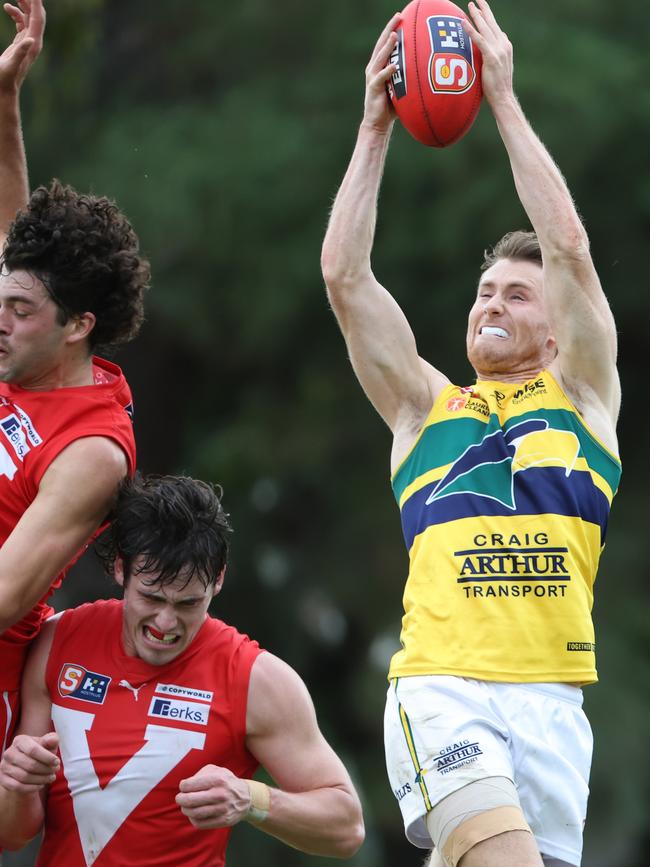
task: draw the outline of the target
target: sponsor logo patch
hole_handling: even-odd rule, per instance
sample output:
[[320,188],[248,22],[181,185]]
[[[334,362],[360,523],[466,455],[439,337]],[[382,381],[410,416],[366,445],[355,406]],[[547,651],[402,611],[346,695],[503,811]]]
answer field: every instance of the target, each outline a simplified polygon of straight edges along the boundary
[[397,32],[398,40],[390,56],[390,63],[396,65],[396,72],[391,76],[390,83],[391,96],[395,99],[400,99],[407,95],[407,88],[405,58],[403,47],[403,29],[400,28]]
[[72,698],[97,704],[103,704],[111,681],[111,677],[90,671],[81,665],[65,663],[62,668],[58,680],[58,690],[60,695],[65,698]]
[[0,428],[12,447],[17,457],[22,461],[25,455],[31,450],[27,443],[25,434],[19,420],[15,414],[11,414],[0,422]]
[[168,684],[158,683],[155,688],[154,692],[178,698],[182,698],[206,702],[211,702],[213,698],[213,692],[172,684]]
[[412,792],[411,784],[407,782],[403,786],[398,789],[394,789],[394,794],[399,803],[407,794]]
[[595,643],[589,642],[567,642],[567,651],[591,652],[595,652]]
[[456,396],[451,398],[447,401],[446,408],[449,412],[457,412],[465,408],[468,399],[465,397]]
[[460,94],[470,89],[476,78],[474,64],[472,43],[464,29],[461,17],[443,17],[433,16],[428,18],[427,22],[431,44],[431,55],[429,65],[429,82],[433,93],[443,93]]
[[191,701],[153,696],[148,712],[149,716],[177,722],[186,722],[206,726],[209,718],[209,705]]
[[474,762],[483,754],[479,742],[470,742],[467,738],[459,742],[445,747],[433,760],[435,770],[444,775],[456,769]]

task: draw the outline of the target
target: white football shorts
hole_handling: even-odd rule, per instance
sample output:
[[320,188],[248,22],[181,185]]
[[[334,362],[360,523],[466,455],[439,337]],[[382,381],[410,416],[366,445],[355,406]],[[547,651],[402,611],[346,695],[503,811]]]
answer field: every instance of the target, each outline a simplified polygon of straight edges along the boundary
[[582,708],[582,689],[566,684],[511,684],[437,675],[404,677],[393,680],[389,686],[385,715],[385,743],[388,777],[401,809],[407,838],[417,847],[432,848],[425,818],[428,811],[442,799],[471,782],[489,777],[507,777],[516,785],[522,810],[543,855],[580,865],[593,741],[590,727]]

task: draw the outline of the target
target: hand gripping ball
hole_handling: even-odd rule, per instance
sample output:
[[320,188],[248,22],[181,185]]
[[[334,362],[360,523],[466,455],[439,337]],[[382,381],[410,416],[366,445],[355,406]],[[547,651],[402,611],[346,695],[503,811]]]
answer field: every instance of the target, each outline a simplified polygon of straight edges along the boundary
[[400,120],[413,137],[423,144],[434,147],[445,147],[457,141],[469,130],[477,115],[482,97],[481,78],[481,53],[471,41],[463,25],[465,16],[461,9],[449,0],[413,0],[404,8],[397,34],[398,40],[390,59],[397,67],[388,85],[389,96]]

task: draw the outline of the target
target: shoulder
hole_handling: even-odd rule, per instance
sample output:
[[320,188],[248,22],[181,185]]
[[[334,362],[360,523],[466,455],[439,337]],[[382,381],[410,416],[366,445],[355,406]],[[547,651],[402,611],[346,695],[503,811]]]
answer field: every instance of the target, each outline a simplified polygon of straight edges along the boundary
[[82,625],[86,623],[106,623],[116,616],[120,616],[123,601],[116,599],[102,599],[92,602],[87,602],[75,607],[63,610],[50,618],[45,622],[46,626],[55,621],[55,627],[61,635],[66,631],[75,631]]
[[247,723],[247,735],[252,736],[262,733],[266,730],[283,724],[284,719],[305,717],[316,718],[312,701],[306,686],[301,678],[293,668],[278,657],[268,652],[262,652],[255,660],[251,671],[248,700]]
[[86,436],[82,435],[65,446],[50,463],[43,474],[41,484],[62,483],[69,477],[73,477],[78,481],[81,474],[88,473],[83,480],[91,484],[100,484],[107,480],[113,485],[126,475],[128,468],[128,461],[123,449],[117,442],[106,436]]
[[66,611],[62,611],[46,620],[35,640],[31,644],[22,683],[22,693],[29,692],[36,687],[45,683],[45,673],[52,648]]
[[233,652],[244,651],[249,651],[255,654],[263,652],[258,643],[246,634],[240,631],[235,627],[213,616],[207,616],[204,627],[204,640],[210,643],[212,647],[219,644],[219,647],[229,647]]

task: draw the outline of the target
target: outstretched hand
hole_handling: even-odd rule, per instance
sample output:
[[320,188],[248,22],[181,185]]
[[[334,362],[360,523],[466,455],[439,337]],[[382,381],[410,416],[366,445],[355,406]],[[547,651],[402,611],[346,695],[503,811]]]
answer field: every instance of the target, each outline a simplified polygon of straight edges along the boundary
[[390,78],[396,70],[396,66],[388,62],[397,41],[396,29],[399,23],[401,14],[397,12],[389,21],[379,37],[365,71],[366,85],[363,123],[381,132],[387,131],[391,126],[395,117],[395,112],[389,99],[386,87]]
[[0,92],[17,92],[21,85],[28,71],[42,50],[46,16],[42,0],[16,0],[17,5],[5,3],[3,8],[16,24],[16,34],[13,41],[0,56]]
[[57,753],[59,740],[54,731],[39,737],[24,735],[17,735],[11,745],[4,753],[0,765],[0,784],[7,789],[23,794],[34,792],[53,782],[60,765]]
[[247,783],[225,768],[207,764],[193,776],[180,782],[178,794],[175,799],[182,812],[197,829],[209,829],[232,826],[243,820],[248,814],[251,801],[250,791]]
[[480,50],[482,55],[482,86],[485,97],[493,108],[505,99],[513,96],[513,57],[512,46],[507,36],[500,28],[488,3],[484,0],[470,1],[469,6],[469,16],[465,21],[465,27],[470,37]]

